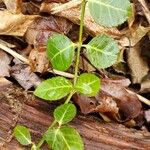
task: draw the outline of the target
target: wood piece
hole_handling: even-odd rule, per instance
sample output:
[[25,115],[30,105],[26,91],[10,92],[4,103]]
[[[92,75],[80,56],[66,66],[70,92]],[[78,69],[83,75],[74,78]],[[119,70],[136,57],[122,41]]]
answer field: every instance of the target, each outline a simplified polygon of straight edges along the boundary
[[[29,149],[29,147],[21,147],[12,136],[12,131],[16,124],[22,124],[28,127],[32,134],[33,140],[37,142],[52,120],[52,110],[56,107],[56,103],[48,103],[44,101],[41,101],[21,89],[14,86],[12,86],[0,92],[0,127],[0,149],[9,150],[11,149],[16,150]],[[137,150],[146,149],[150,149],[150,133],[145,131],[140,131],[133,129],[129,129],[122,125],[115,123],[105,123],[98,118],[91,116],[84,116],[80,114],[72,121],[71,126],[75,127],[80,133],[84,140],[85,146],[85,150],[101,150],[99,149],[107,150],[114,149],[112,150],[133,149]],[[46,143],[42,150],[47,150]]]

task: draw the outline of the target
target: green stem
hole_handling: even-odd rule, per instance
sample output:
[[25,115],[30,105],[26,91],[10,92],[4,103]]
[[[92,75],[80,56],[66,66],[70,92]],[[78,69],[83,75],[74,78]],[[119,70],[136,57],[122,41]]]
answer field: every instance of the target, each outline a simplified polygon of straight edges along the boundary
[[79,62],[80,58],[80,53],[82,45],[82,39],[83,33],[84,19],[85,14],[86,0],[82,0],[81,9],[81,13],[80,26],[79,35],[79,39],[77,51],[76,62],[75,66],[75,70],[74,85],[75,85],[77,81],[78,75]]
[[[86,5],[86,0],[82,0],[81,9],[81,15],[80,26],[79,35],[79,39],[77,51],[76,61],[75,68],[74,82],[74,86],[76,84],[78,76],[78,71],[79,65],[80,53],[82,45],[82,43],[83,30],[84,22],[85,9]],[[45,140],[45,136],[50,129],[54,127],[57,123],[57,122],[58,121],[54,120],[50,127],[48,129],[44,134],[42,138],[37,145],[37,148],[40,148],[43,144]],[[71,98],[75,92],[74,89],[69,95],[65,102],[66,104],[69,103],[69,102]]]

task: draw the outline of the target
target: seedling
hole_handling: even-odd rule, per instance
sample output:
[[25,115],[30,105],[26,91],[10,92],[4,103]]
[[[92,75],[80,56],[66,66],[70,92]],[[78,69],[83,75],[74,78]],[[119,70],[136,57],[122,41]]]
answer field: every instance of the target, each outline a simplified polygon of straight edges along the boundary
[[53,68],[60,71],[64,71],[68,70],[75,60],[75,69],[74,76],[73,80],[68,80],[67,78],[59,76],[43,81],[35,90],[34,95],[42,99],[49,101],[56,101],[66,97],[65,103],[57,107],[54,112],[54,120],[37,145],[36,145],[31,141],[31,137],[28,129],[22,126],[16,126],[14,130],[14,135],[19,142],[24,145],[32,145],[32,150],[39,150],[45,141],[46,141],[51,149],[56,150],[83,150],[84,146],[83,142],[78,132],[73,128],[67,125],[76,115],[76,109],[75,105],[70,102],[72,96],[77,92],[85,95],[90,97],[96,95],[100,89],[100,85],[101,81],[99,77],[91,73],[87,73],[79,74],[79,60],[80,54],[82,47],[86,48],[86,55],[90,62],[97,68],[106,68],[112,66],[117,60],[119,52],[119,48],[117,43],[114,39],[107,35],[100,35],[94,38],[87,44],[83,45],[82,41],[82,37],[84,24],[84,19],[86,4],[96,23],[100,24],[101,26],[110,27],[118,26],[124,22],[130,17],[132,12],[131,7],[129,0],[87,0],[82,0],[81,7],[81,15],[79,35],[79,40],[77,44],[73,43],[69,38],[64,35],[60,34],[54,34],[49,38],[47,46],[47,54]]

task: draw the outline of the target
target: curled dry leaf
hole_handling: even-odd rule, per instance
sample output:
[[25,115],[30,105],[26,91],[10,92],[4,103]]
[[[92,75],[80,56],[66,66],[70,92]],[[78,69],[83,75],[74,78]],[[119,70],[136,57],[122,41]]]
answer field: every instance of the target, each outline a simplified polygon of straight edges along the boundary
[[[74,100],[79,106],[81,110],[81,112],[85,114],[95,112],[101,112],[106,113],[110,116],[114,118],[119,121],[126,121],[135,118],[140,114],[141,108],[141,103],[140,103],[138,98],[136,95],[128,93],[124,88],[130,84],[130,81],[127,79],[120,79],[116,80],[107,78],[106,79],[102,79],[101,91],[94,97],[88,98],[82,95],[80,95],[78,94],[74,96]],[[112,113],[107,113],[110,112]]]
[[149,67],[147,62],[141,55],[141,49],[139,44],[138,44],[132,48],[131,49],[127,51],[127,60],[129,68],[130,68],[132,80],[133,83],[141,83],[141,82],[143,78],[144,77],[148,74],[149,70]]
[[4,10],[6,11],[0,11],[1,20],[3,20],[0,23],[0,35],[8,35],[19,36],[23,36],[25,33],[30,24],[32,23],[34,19],[38,17],[39,16],[31,15],[15,14],[9,13],[11,12]]
[[25,37],[28,43],[30,44],[34,44],[37,48],[41,47],[41,49],[45,49],[44,45],[45,47],[47,43],[47,41],[50,35],[55,32],[67,34],[70,30],[72,27],[72,23],[69,21],[63,18],[50,16],[46,18],[39,18],[34,21],[30,26],[27,31]]
[[30,89],[31,87],[35,87],[39,85],[41,83],[41,79],[34,73],[32,72],[30,67],[28,65],[22,64],[18,64],[14,65],[11,69],[11,76],[16,79],[17,82],[26,90]]
[[21,10],[22,0],[3,0],[4,4],[5,3],[7,10],[11,11],[13,13],[21,13]]
[[36,72],[40,72],[41,73],[46,72],[49,67],[49,61],[47,57],[46,51],[40,52],[34,49],[33,49],[30,54],[29,57],[29,58],[34,65],[35,68],[34,68]]
[[[115,28],[105,28],[96,24],[93,20],[89,12],[88,8],[86,8],[86,12],[84,20],[84,23],[85,29],[90,35],[95,36],[100,34],[105,33],[109,34],[115,37],[117,37],[121,36],[121,33]],[[78,4],[75,8],[75,6],[72,8],[61,11],[55,14],[55,15],[66,18],[74,23],[79,25],[80,21],[80,8]],[[42,3],[41,8],[40,7],[41,12],[46,12],[51,14],[56,13],[52,11],[52,9],[56,11],[56,10],[53,8],[61,5],[54,3]],[[70,3],[71,6],[73,2],[72,0],[72,3]]]
[[7,53],[3,52],[5,51],[0,50],[0,67],[1,65],[0,70],[0,77],[5,77],[5,76],[9,77],[11,75],[9,74],[10,68],[10,64],[11,60]]
[[119,40],[119,43],[123,46],[132,46],[132,47],[136,45],[150,30],[150,27],[144,27],[140,25],[139,26],[134,29],[134,27],[132,30],[130,34],[132,34],[128,37],[124,37]]

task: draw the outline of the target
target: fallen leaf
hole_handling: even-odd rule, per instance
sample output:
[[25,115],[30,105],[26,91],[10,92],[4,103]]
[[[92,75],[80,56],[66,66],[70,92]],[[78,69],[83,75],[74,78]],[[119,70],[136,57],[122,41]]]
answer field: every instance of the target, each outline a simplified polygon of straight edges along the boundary
[[[54,3],[42,3],[41,6],[40,11],[42,12],[46,12],[51,14],[55,13],[55,15],[66,18],[74,23],[79,25],[80,23],[80,9],[79,5],[73,7],[69,9],[64,10],[66,9],[59,11],[61,12],[56,13],[51,10],[53,10],[57,11],[53,8],[56,7],[60,6],[60,4]],[[84,25],[85,29],[90,35],[95,36],[100,34],[105,33],[109,34],[115,37],[117,37],[121,36],[121,33],[115,28],[107,28],[100,26],[94,22],[89,12],[88,8],[86,8],[86,12],[84,20]],[[72,0],[72,3],[70,3],[71,6],[73,2]]]
[[29,58],[34,65],[34,69],[36,69],[33,71],[37,72],[41,72],[40,73],[46,72],[49,67],[49,61],[47,57],[46,51],[40,52],[34,49],[30,52]]
[[11,69],[11,76],[16,79],[17,82],[26,90],[30,89],[31,87],[35,87],[39,85],[41,83],[41,79],[34,73],[31,70],[30,66],[23,64],[19,63],[21,64],[18,64],[14,65]]
[[139,92],[142,93],[146,93],[150,92],[150,75],[148,75],[141,83],[140,85],[141,87]]
[[74,102],[78,104],[80,108],[82,113],[86,114],[94,112],[106,113],[107,115],[112,117],[118,121],[127,121],[131,119],[135,118],[140,114],[141,110],[141,104],[137,96],[133,94],[131,94],[126,91],[126,87],[130,84],[130,81],[128,79],[124,78],[121,79],[121,78],[117,80],[117,77],[114,81],[114,79],[106,78],[107,79],[102,79],[101,91],[94,97],[91,97],[89,98],[79,94],[76,94],[73,98]]
[[0,11],[1,20],[3,20],[0,23],[0,35],[8,35],[19,36],[23,36],[25,33],[30,24],[32,23],[34,19],[38,17],[39,16],[31,15],[15,14],[9,13],[11,12],[4,10],[6,11]]
[[0,67],[1,65],[0,70],[0,77],[7,77],[5,76],[9,77],[10,75],[9,73],[10,69],[10,64],[11,60],[7,53],[3,52],[5,51],[0,50]]
[[40,51],[42,51],[38,49],[38,48],[45,49],[46,44],[49,37],[51,35],[55,32],[67,34],[70,30],[72,27],[72,23],[69,21],[68,21],[65,19],[58,17],[48,16],[50,17],[40,18],[36,19],[30,26],[27,31],[25,36],[26,40],[29,44],[34,44],[35,47]]
[[150,27],[144,27],[140,25],[138,27],[132,28],[131,33],[130,31],[131,36],[130,34],[127,38],[127,36],[120,39],[119,42],[121,45],[125,47],[126,46],[132,46],[132,47],[136,45],[136,43],[137,45],[139,41],[150,31]]
[[127,51],[127,62],[130,69],[132,80],[132,81],[134,84],[137,83],[141,83],[141,82],[143,78],[144,77],[148,74],[149,70],[149,67],[147,61],[142,57],[141,56],[141,49],[139,44],[136,45],[136,46]]
[[[121,118],[117,118],[120,120],[127,120],[135,118],[140,114],[142,106],[140,102],[138,97],[134,94],[130,93],[126,91],[125,83],[123,84],[125,85],[120,84],[119,82],[117,83],[114,82],[114,79],[113,79],[105,78],[107,79],[102,79],[102,81],[101,90],[108,94],[108,95],[113,97],[116,102],[118,107],[119,107],[119,110]],[[128,84],[128,83],[126,84],[127,86]]]
[[5,3],[7,10],[11,11],[13,13],[21,13],[21,10],[22,0],[3,0],[4,4]]

